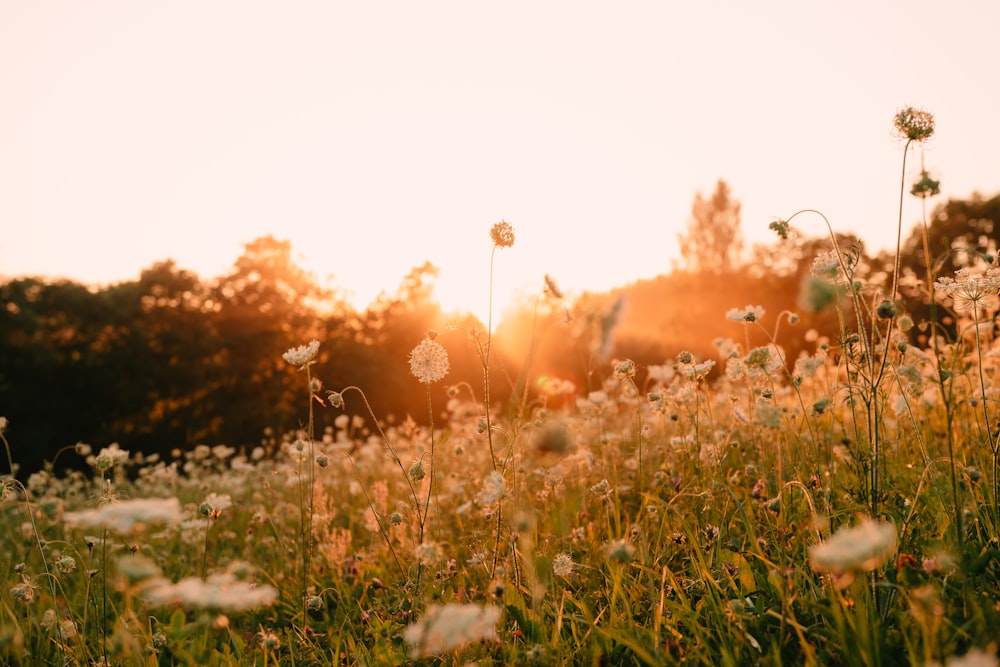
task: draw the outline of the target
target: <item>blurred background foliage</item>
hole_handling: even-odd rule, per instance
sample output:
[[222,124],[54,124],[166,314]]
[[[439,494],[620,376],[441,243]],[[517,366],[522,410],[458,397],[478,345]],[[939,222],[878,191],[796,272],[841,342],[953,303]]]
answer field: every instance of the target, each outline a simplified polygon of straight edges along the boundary
[[[450,356],[451,371],[442,383],[431,386],[436,410],[446,410],[448,388],[466,381],[481,401],[482,369],[474,341],[485,342],[484,326],[472,316],[443,313],[433,294],[434,265],[415,266],[393,293],[386,292],[360,313],[335,291],[324,287],[295,263],[290,243],[268,236],[249,242],[227,275],[207,281],[167,260],[146,268],[136,280],[94,289],[74,282],[19,277],[0,286],[0,413],[9,419],[8,435],[22,476],[41,467],[61,449],[83,441],[98,448],[117,441],[124,449],[164,455],[203,443],[253,447],[304,423],[308,398],[303,377],[280,357],[285,350],[315,339],[323,343],[314,374],[331,390],[353,385],[362,388],[380,419],[426,421],[426,396],[409,373],[407,355],[429,329],[436,329]],[[491,392],[497,403],[516,406],[558,400],[543,391],[547,377],[571,381],[581,393],[601,386],[613,358],[631,358],[638,364],[640,387],[646,365],[669,363],[684,349],[704,358],[717,358],[716,338],[729,338],[753,346],[768,341],[763,330],[724,318],[728,309],[760,304],[767,312],[761,324],[773,334],[779,313],[788,309],[801,317],[794,327],[783,321],[776,337],[791,363],[809,344],[804,333],[812,328],[836,344],[840,324],[833,309],[812,313],[801,296],[814,258],[831,247],[829,238],[799,236],[744,251],[737,203],[721,179],[711,197],[696,196],[686,233],[680,238],[683,257],[663,274],[604,293],[584,293],[571,302],[550,291],[527,297],[499,320],[495,333]],[[973,197],[939,204],[928,218],[928,249],[935,276],[995,255],[1000,239],[1000,197]],[[920,323],[929,317],[922,224],[903,242],[904,310]],[[867,256],[855,237],[840,236],[838,243],[859,253],[859,278],[877,285],[892,271],[892,253]],[[316,414],[319,433],[342,411],[325,408]],[[366,415],[360,400],[348,395],[347,412]],[[59,464],[80,465],[79,457],[67,456]]]

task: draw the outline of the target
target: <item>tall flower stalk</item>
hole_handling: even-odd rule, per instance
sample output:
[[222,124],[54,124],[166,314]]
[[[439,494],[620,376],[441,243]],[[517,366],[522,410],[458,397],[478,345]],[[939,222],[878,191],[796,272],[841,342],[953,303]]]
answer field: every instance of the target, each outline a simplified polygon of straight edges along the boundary
[[859,285],[854,279],[854,264],[846,259],[838,244],[831,223],[821,212],[811,209],[801,210],[784,220],[772,222],[770,227],[783,238],[787,237],[790,221],[797,216],[808,213],[819,215],[824,222],[830,235],[839,268],[846,280],[846,287],[854,308],[857,327],[857,337],[844,333],[846,343],[856,340],[860,346],[858,355],[847,355],[849,365],[852,356],[856,358],[857,375],[861,381],[860,397],[866,408],[866,427],[870,443],[870,454],[868,476],[870,507],[873,517],[878,515],[881,496],[881,470],[883,463],[881,427],[884,407],[880,392],[886,374],[892,338],[891,334],[898,312],[896,306],[899,282],[903,208],[907,155],[913,145],[926,142],[934,133],[935,125],[933,114],[910,106],[896,112],[893,122],[897,136],[904,141],[897,225],[896,250],[893,265],[893,272],[888,294],[883,297],[877,296],[869,308],[862,300]]
[[436,341],[437,333],[433,330],[410,352],[410,366],[412,375],[425,385],[427,398],[430,443],[429,456],[429,478],[423,512],[419,514],[419,543],[423,543],[427,530],[430,502],[434,487],[436,471],[434,421],[430,385],[443,379],[449,370],[449,362],[447,352],[443,346]]
[[[318,399],[317,395],[321,388],[321,382],[311,377],[311,367],[315,362],[319,348],[319,341],[313,340],[309,344],[290,349],[282,355],[285,361],[305,372],[309,394],[309,409],[305,435],[305,443],[297,442],[297,449],[303,450],[307,449],[308,453],[299,456],[299,488],[300,521],[301,583],[302,617],[306,618],[306,602],[309,591],[309,579],[313,546],[313,528],[315,468],[314,447],[314,410],[313,401]],[[307,469],[302,470],[304,463]]]

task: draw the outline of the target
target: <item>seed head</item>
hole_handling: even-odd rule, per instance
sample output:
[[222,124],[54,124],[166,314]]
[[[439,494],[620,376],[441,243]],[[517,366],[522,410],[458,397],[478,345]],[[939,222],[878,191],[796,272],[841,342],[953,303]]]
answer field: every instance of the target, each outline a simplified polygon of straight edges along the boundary
[[513,246],[515,239],[514,229],[510,223],[502,220],[493,225],[490,231],[491,238],[495,246],[503,248]]
[[912,107],[907,107],[895,113],[894,126],[897,133],[901,138],[918,143],[926,142],[933,134],[935,129],[934,117],[930,112]]

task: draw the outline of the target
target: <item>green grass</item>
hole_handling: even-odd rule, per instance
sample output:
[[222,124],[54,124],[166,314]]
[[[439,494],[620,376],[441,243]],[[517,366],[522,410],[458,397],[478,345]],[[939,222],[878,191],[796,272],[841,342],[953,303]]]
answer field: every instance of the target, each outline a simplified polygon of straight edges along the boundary
[[[765,330],[769,345],[719,340],[716,360],[686,354],[646,370],[627,360],[587,361],[600,388],[557,401],[516,391],[513,404],[489,409],[491,337],[470,336],[484,371],[483,399],[467,384],[454,388],[447,406],[432,405],[428,389],[448,368],[433,344],[411,358],[414,392],[426,393],[432,430],[411,421],[390,424],[355,386],[330,393],[310,371],[315,348],[290,349],[285,361],[304,370],[303,429],[253,450],[200,446],[162,462],[109,447],[95,454],[83,446],[62,456],[88,456],[91,474],[38,472],[24,484],[4,477],[0,516],[6,538],[0,542],[0,662],[13,665],[507,665],[995,665],[1000,629],[1000,535],[997,343],[967,333],[993,314],[1000,276],[981,263],[940,288],[935,302],[957,322],[957,340],[934,339],[930,350],[910,346],[906,332],[913,323],[895,311],[898,260],[892,280],[865,284],[855,276],[857,253],[838,250],[823,261],[823,300],[838,308],[842,330],[836,341],[801,332],[810,347],[801,359],[787,359],[776,342],[778,326],[794,326],[796,317],[738,305],[725,316]],[[313,433],[316,410],[342,411],[346,406],[369,414],[367,420],[341,415],[326,433]],[[907,149],[934,131],[928,114],[907,133],[896,119]],[[498,222],[493,250],[513,246],[513,229]],[[787,220],[771,225],[786,237]],[[138,499],[164,500],[138,508]],[[939,322],[918,323],[933,333]],[[15,466],[4,434],[8,466]]]
[[[503,497],[493,503],[482,488],[492,470],[488,443],[476,418],[483,408],[455,398],[436,437],[436,471],[421,560],[417,556],[429,474],[412,488],[403,471],[430,451],[430,432],[410,422],[387,430],[384,439],[369,423],[330,430],[300,453],[301,433],[287,434],[276,452],[199,448],[167,463],[130,455],[91,475],[37,473],[23,489],[8,481],[1,515],[8,538],[0,548],[3,577],[0,651],[10,664],[402,664],[418,653],[403,637],[432,604],[467,603],[496,608],[495,636],[418,659],[427,664],[922,664],[990,645],[1000,631],[1000,555],[991,499],[991,454],[972,398],[980,393],[973,369],[950,405],[934,399],[932,375],[924,368],[922,385],[908,388],[912,418],[889,410],[881,426],[887,451],[877,518],[894,525],[899,541],[872,563],[833,574],[814,570],[809,550],[841,528],[870,515],[869,448],[843,387],[845,374],[832,353],[811,377],[788,381],[781,370],[707,383],[679,361],[672,379],[642,389],[610,367],[603,390],[556,411],[537,404],[523,423],[506,423],[501,412],[493,416],[494,437],[505,452]],[[170,582],[222,573],[239,561],[253,567],[232,581],[271,586],[279,592],[273,604],[233,612],[223,595],[153,603],[149,580],[129,572],[146,559]],[[126,529],[74,527],[70,514],[112,501],[142,498],[179,498],[181,519]],[[942,434],[950,410],[965,535],[958,550]],[[312,494],[313,540],[302,542],[300,524]],[[303,600],[303,544],[313,546]],[[551,424],[565,427],[558,449],[551,446]],[[555,574],[552,562],[569,556],[572,570]],[[33,600],[15,597],[16,584],[28,584]],[[643,484],[637,484],[641,438]],[[302,491],[311,465],[313,488]],[[896,388],[881,399],[892,405]]]

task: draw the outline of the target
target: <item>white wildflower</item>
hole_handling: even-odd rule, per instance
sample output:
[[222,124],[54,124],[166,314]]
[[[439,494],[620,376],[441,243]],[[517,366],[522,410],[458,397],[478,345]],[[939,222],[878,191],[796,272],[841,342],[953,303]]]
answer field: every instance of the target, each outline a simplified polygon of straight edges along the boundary
[[504,481],[502,475],[496,470],[490,472],[484,481],[481,489],[476,496],[476,501],[479,505],[486,506],[492,505],[499,501],[504,495]]
[[956,271],[955,277],[941,277],[934,283],[934,287],[953,299],[955,311],[975,313],[981,316],[986,312],[994,312],[1000,308],[1000,268],[990,268],[981,273],[969,268],[961,268]]
[[496,627],[501,611],[497,606],[481,606],[473,604],[459,604],[453,603],[445,605],[430,605],[420,620],[408,626],[403,632],[403,638],[410,647],[410,657],[414,659],[426,656],[439,655],[459,648],[469,643],[481,641],[498,641]]
[[760,306],[748,305],[742,309],[734,308],[729,310],[726,314],[726,319],[733,321],[751,323],[758,321],[762,318],[765,313],[764,308]]
[[[1000,663],[996,655],[996,649],[995,645],[991,645],[985,650],[977,648],[973,648],[961,656],[952,656],[946,659],[945,663],[945,667],[1000,667]],[[928,663],[927,667],[941,667],[939,662]]]
[[120,532],[128,532],[152,523],[180,524],[183,520],[183,516],[178,498],[150,498],[146,499],[133,499],[110,503],[98,508],[67,513],[65,519],[68,525],[76,527],[103,527]]
[[864,517],[856,526],[841,528],[828,539],[810,549],[810,560],[814,570],[839,575],[847,575],[860,571],[871,571],[878,567],[890,557],[896,548],[897,532],[893,524]]
[[225,572],[213,574],[206,579],[188,577],[176,583],[172,583],[164,578],[157,578],[149,581],[144,587],[140,595],[152,606],[158,607],[169,606],[215,610],[225,612],[237,612],[269,606],[278,599],[278,590],[271,586],[243,580],[248,566],[241,562],[233,562]]
[[295,366],[303,367],[313,362],[318,353],[320,343],[313,339],[310,343],[290,349],[282,355],[283,359],[288,363]]
[[552,565],[553,573],[558,576],[563,577],[568,577],[571,575],[575,565],[570,555],[566,553],[559,553],[554,557]]
[[425,338],[410,352],[410,363],[411,373],[421,382],[427,384],[441,380],[449,372],[449,362],[447,352],[441,344],[429,338]]

